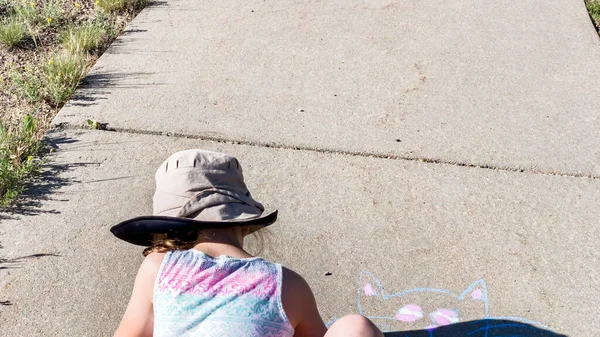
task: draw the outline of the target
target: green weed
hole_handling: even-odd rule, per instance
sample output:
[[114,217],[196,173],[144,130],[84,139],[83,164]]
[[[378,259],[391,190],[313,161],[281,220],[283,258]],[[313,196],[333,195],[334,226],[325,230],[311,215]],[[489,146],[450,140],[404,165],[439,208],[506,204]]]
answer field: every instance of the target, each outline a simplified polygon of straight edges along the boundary
[[98,48],[103,41],[107,38],[107,32],[104,27],[96,22],[89,21],[80,25],[71,27],[64,31],[60,36],[61,43],[65,49],[71,53],[86,53]]
[[24,69],[20,70],[13,66],[10,66],[8,70],[12,82],[21,95],[31,102],[36,102],[41,100],[43,82],[40,80],[41,74],[37,68],[27,64]]
[[598,26],[596,27],[600,28],[600,2],[596,0],[587,0],[586,2],[586,6],[593,20],[595,20],[595,21]]
[[95,130],[100,130],[102,128],[102,124],[97,121],[93,119],[89,119],[88,118],[87,123],[90,129]]
[[27,36],[27,29],[24,23],[15,17],[10,17],[0,22],[0,44],[2,44],[11,47],[19,45]]
[[23,190],[26,182],[36,173],[38,172],[41,166],[41,161],[38,157],[42,146],[38,136],[36,121],[32,115],[26,115],[21,126],[14,128],[10,128],[0,121],[0,206],[6,206],[12,203]]
[[52,1],[46,1],[43,7],[41,15],[45,21],[45,25],[56,25],[63,21],[65,15],[64,6],[64,2],[60,0],[56,0]]
[[104,30],[105,34],[105,41],[108,41],[116,37],[118,32],[118,28],[114,16],[108,15],[102,11],[98,11],[95,16],[92,22],[100,28]]
[[20,21],[25,23],[31,26],[35,26],[39,22],[41,18],[38,12],[37,8],[37,4],[34,2],[23,1],[17,2],[19,1],[14,1],[12,7],[14,14]]
[[120,11],[126,8],[127,4],[127,0],[96,0],[96,4],[105,11],[111,13],[115,12]]
[[111,13],[122,12],[126,10],[137,9],[147,6],[149,0],[97,0],[96,4],[105,11]]
[[38,31],[37,26],[41,21],[41,17],[38,11],[37,4],[34,2],[28,2],[24,0],[19,1],[13,1],[12,8],[12,16],[23,23],[25,26],[28,34],[32,39],[34,43],[36,48],[38,47],[37,38],[36,36]]
[[84,56],[77,54],[56,55],[49,59],[44,68],[44,77],[46,96],[49,103],[55,106],[60,106],[67,101],[75,90],[79,83],[81,78],[85,75],[86,65]]

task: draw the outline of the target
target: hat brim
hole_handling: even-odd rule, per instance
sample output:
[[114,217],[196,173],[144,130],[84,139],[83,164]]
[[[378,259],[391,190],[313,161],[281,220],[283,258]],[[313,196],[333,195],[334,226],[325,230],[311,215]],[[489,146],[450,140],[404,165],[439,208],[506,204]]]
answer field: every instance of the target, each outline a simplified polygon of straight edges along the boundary
[[147,246],[152,245],[153,234],[166,234],[167,237],[178,238],[189,236],[189,233],[206,228],[219,228],[237,226],[268,226],[274,223],[277,218],[277,210],[276,210],[256,218],[239,220],[211,221],[204,221],[192,219],[162,216],[141,216],[124,221],[112,227],[110,230],[117,238],[136,245]]

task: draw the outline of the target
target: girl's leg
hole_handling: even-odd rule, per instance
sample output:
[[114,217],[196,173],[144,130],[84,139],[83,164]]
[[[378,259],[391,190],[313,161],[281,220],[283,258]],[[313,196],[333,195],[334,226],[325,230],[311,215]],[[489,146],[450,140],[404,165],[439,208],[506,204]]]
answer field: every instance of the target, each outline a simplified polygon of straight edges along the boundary
[[359,315],[348,315],[339,319],[330,327],[324,337],[383,337],[382,333],[370,320],[363,316]]

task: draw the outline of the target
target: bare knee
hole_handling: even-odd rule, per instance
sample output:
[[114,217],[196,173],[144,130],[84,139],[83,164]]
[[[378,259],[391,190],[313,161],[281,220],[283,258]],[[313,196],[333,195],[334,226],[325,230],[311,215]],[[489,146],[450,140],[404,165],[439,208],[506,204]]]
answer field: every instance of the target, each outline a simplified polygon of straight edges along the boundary
[[326,336],[328,337],[343,336],[348,337],[352,336],[369,337],[375,337],[384,336],[381,332],[370,320],[363,316],[354,314],[345,316],[337,320],[330,328]]
[[355,314],[351,314],[353,315],[348,315],[341,318],[338,321],[346,326],[350,326],[357,329],[367,329],[375,327],[375,326],[370,320],[365,317],[361,315]]

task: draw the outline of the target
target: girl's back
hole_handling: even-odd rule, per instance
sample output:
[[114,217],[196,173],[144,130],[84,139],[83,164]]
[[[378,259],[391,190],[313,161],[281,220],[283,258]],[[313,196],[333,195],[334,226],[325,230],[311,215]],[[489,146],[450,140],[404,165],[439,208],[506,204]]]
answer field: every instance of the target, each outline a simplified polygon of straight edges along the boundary
[[217,258],[210,257],[197,249],[168,251],[165,255],[158,273],[154,289],[154,337],[181,336],[257,337],[262,336],[284,337],[293,336],[294,330],[287,317],[282,304],[282,267],[260,258],[235,258],[223,255]]
[[254,258],[243,249],[245,236],[274,223],[277,218],[277,211],[266,212],[263,206],[252,197],[244,182],[241,166],[236,158],[225,154],[202,150],[188,150],[175,153],[162,163],[156,172],[156,189],[153,199],[153,215],[131,218],[112,227],[111,232],[119,238],[134,244],[147,247],[144,251],[145,258],[137,274],[131,297],[120,325],[115,333],[115,337],[189,337],[193,336],[204,337],[320,337],[327,333],[327,337],[383,336],[370,321],[361,316],[347,316],[337,321],[328,332],[319,315],[315,299],[309,286],[301,276],[292,271],[259,258]]

